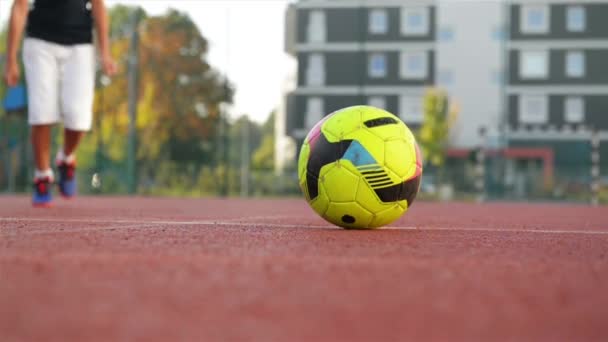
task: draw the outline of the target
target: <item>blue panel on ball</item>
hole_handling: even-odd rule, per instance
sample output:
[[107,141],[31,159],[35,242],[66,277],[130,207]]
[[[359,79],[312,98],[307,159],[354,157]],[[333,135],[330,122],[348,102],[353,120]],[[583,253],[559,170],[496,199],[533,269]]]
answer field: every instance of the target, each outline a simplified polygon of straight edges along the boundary
[[360,166],[372,164],[377,164],[376,160],[373,157],[361,144],[356,141],[352,141],[352,142],[342,158],[348,160],[352,162],[354,166]]

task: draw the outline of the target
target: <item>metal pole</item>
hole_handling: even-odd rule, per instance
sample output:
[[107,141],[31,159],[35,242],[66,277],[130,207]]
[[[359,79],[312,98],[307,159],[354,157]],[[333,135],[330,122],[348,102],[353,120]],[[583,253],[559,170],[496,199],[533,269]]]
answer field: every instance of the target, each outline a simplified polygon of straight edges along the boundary
[[128,107],[129,115],[128,138],[127,173],[128,193],[133,194],[137,191],[136,180],[136,157],[137,135],[136,128],[138,93],[138,77],[139,55],[138,46],[139,48],[139,37],[138,26],[140,18],[138,9],[133,13],[132,24],[131,41],[128,62]]
[[481,140],[480,146],[476,152],[475,158],[476,162],[475,173],[476,174],[475,187],[477,194],[477,202],[481,203],[485,201],[485,150],[484,152],[485,144],[485,137],[486,133],[485,128],[479,128],[479,133]]
[[7,160],[7,169],[6,167],[7,173],[7,189],[8,193],[13,193],[15,190],[15,176],[13,170],[14,166],[13,159],[13,152],[9,149],[8,148],[6,152]]
[[221,170],[222,174],[217,177],[221,179],[217,188],[219,196],[224,197],[228,194],[229,168],[228,153],[229,149],[228,144],[228,131],[229,129],[227,121],[227,109],[225,108],[227,104],[220,105],[220,112],[218,125],[217,146],[216,164],[217,170]]
[[225,170],[222,185],[222,196],[224,197],[228,196],[229,190],[229,173],[231,169],[230,165],[229,156],[229,133],[228,116],[226,111],[224,118],[222,122],[223,128],[223,134],[222,139],[223,151],[222,149],[223,154],[222,158]]
[[241,148],[241,197],[248,197],[249,191],[249,166],[250,162],[249,151],[249,121],[246,116],[244,123],[242,127]]
[[600,176],[600,155],[599,151],[600,141],[598,129],[594,129],[591,136],[591,195],[591,204],[595,206],[599,205]]
[[[31,141],[31,126],[28,124],[27,119],[25,119],[20,123],[23,127],[23,133],[21,141],[24,142],[21,144],[22,154],[22,159],[23,167],[25,170],[25,174],[29,176],[25,179],[28,179],[34,174],[33,166],[34,164],[33,149],[28,146],[27,142]],[[56,134],[51,134],[52,142],[56,144]],[[26,118],[26,113],[22,113],[22,118]],[[26,180],[25,184],[29,184],[29,180]],[[56,151],[56,147],[52,149]]]
[[[221,133],[222,131],[221,140],[222,150],[221,160],[223,161],[224,169],[223,179],[221,191],[221,196],[225,197],[228,195],[230,163],[229,162],[229,126],[228,122],[229,112],[229,104],[227,101],[220,115],[220,117],[222,128]],[[228,78],[230,66],[230,40],[231,14],[230,9],[226,9],[226,67],[224,88],[225,94],[229,93],[229,82]]]
[[[362,62],[365,67],[358,71],[358,85],[357,94],[359,98],[359,102],[366,105],[368,101],[365,97],[363,90],[364,85],[365,81],[365,75],[363,70],[367,70],[367,66],[369,62],[365,47],[365,41],[364,36],[366,28],[364,25],[366,12],[364,7],[360,4],[357,8],[358,13],[357,28],[358,48],[360,56]],[[324,117],[326,113],[322,113]]]
[[96,172],[100,172],[102,165],[102,157],[101,157],[103,149],[102,132],[102,120],[101,116],[103,112],[104,93],[104,89],[102,85],[100,79],[98,82],[98,88],[100,92],[99,94],[98,111],[96,117],[96,132],[97,136],[96,157]]
[[511,1],[507,0],[502,7],[502,22],[503,35],[500,42],[501,48],[501,57],[500,82],[499,99],[500,103],[499,122],[499,148],[502,149],[507,147],[509,142],[508,135],[509,130],[508,123],[508,117],[509,113],[507,88],[509,80],[510,61],[509,44],[511,37]]
[[[10,138],[8,134],[8,128],[5,136],[6,142],[6,163],[7,189],[9,193],[13,193],[15,190],[15,176],[13,170],[14,166],[13,159],[14,154],[11,148]],[[9,122],[5,115],[6,124],[8,127]]]

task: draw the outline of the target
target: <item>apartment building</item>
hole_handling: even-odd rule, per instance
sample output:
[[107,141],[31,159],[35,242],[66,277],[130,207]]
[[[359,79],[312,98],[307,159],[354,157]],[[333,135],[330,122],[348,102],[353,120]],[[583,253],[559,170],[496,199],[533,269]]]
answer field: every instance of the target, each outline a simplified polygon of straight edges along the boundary
[[448,91],[452,103],[459,107],[459,116],[451,132],[450,143],[453,148],[470,149],[482,145],[488,147],[511,147],[521,151],[514,154],[535,157],[521,149],[541,147],[547,150],[539,154],[561,162],[589,162],[591,133],[597,131],[601,141],[600,150],[603,162],[608,160],[608,21],[608,0],[468,0],[299,0],[290,6],[286,41],[287,51],[295,57],[298,66],[295,88],[285,98],[286,133],[300,143],[315,122],[334,110],[356,104],[368,104],[384,108],[398,115],[414,130],[422,121],[422,95],[428,86],[438,86]]
[[507,106],[508,137],[510,146],[549,146],[555,152],[557,161],[575,163],[589,163],[590,138],[595,130],[601,139],[600,152],[604,161],[608,160],[608,64],[608,1],[583,0],[579,1],[538,0],[534,1],[509,1],[510,34],[507,45],[508,53],[508,86],[506,90]]
[[297,140],[302,140],[310,128],[325,115],[335,110],[356,104],[368,104],[383,108],[397,114],[411,126],[416,127],[422,122],[422,96],[425,88],[435,83],[436,76],[435,47],[437,33],[435,1],[411,1],[404,7],[402,1],[379,0],[375,1],[347,0],[304,0],[296,3],[290,9],[296,13],[294,43],[289,50],[298,60],[297,87],[289,96],[287,130]]

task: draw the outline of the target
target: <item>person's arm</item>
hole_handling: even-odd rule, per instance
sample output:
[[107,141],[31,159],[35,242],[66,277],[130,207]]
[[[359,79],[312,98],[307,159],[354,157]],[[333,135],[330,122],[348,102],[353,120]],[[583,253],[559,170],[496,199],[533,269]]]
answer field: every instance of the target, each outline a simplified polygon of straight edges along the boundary
[[19,80],[20,74],[18,59],[17,55],[26,21],[29,7],[28,0],[14,0],[12,7],[10,19],[7,43],[7,48],[6,61],[4,73],[4,79],[8,86],[15,86]]
[[107,12],[103,0],[92,0],[92,14],[95,24],[100,53],[101,64],[104,73],[110,76],[116,73],[116,65],[114,62],[110,52],[110,44],[108,34],[108,28],[109,28]]

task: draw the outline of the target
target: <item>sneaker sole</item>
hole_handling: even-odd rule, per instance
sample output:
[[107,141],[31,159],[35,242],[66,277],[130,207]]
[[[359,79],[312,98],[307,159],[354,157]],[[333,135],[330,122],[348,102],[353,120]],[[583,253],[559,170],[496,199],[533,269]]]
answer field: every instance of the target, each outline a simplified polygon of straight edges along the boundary
[[49,208],[53,207],[53,204],[51,203],[32,203],[32,206],[35,208]]

